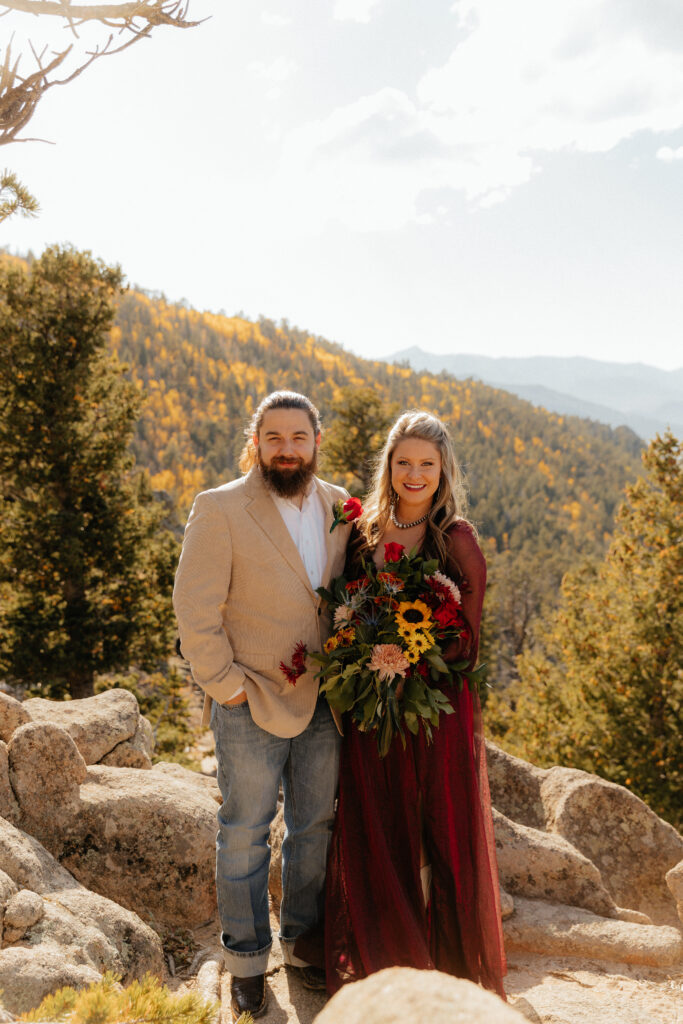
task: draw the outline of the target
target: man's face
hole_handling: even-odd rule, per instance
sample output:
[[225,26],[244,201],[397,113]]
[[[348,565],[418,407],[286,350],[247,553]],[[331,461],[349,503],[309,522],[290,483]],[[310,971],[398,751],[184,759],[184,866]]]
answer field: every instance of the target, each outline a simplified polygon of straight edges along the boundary
[[283,408],[268,410],[264,415],[259,433],[252,438],[258,452],[259,463],[266,483],[279,494],[285,497],[292,497],[303,492],[307,487],[316,467],[320,434],[315,435],[308,414],[302,409]]

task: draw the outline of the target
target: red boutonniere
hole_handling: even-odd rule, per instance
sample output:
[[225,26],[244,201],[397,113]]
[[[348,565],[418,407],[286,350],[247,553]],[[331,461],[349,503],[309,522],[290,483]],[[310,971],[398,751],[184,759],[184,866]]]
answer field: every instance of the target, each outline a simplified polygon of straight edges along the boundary
[[294,687],[299,677],[305,673],[306,669],[305,661],[307,650],[306,644],[299,642],[295,646],[292,658],[292,665],[290,666],[281,661],[279,667],[286,677],[288,682]]
[[340,501],[336,502],[333,507],[334,515],[334,520],[330,529],[330,533],[341,523],[347,524],[352,522],[359,518],[362,514],[363,510],[360,499],[353,497],[349,497],[345,502]]
[[394,542],[384,544],[384,558],[385,564],[390,563],[399,562],[405,549],[404,545]]

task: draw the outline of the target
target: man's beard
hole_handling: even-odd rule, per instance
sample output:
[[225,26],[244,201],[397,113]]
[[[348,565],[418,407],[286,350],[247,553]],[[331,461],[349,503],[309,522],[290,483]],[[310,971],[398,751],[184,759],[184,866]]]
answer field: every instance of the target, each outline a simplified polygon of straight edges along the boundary
[[297,459],[297,468],[282,468],[279,464],[282,460],[278,458],[274,458],[268,467],[263,461],[259,449],[258,454],[258,461],[266,486],[282,498],[291,498],[306,492],[317,467],[317,450],[315,450],[310,461],[306,462],[302,459]]

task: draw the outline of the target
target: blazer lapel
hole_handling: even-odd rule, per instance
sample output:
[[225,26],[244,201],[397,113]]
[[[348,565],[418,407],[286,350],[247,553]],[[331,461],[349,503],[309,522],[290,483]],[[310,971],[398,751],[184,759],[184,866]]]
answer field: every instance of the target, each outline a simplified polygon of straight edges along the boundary
[[308,575],[298,550],[270,494],[264,484],[258,466],[250,470],[245,483],[245,490],[250,500],[246,509],[271,543],[275,546],[309,590],[313,598],[317,598],[312,589]]
[[328,586],[331,578],[333,562],[337,549],[338,539],[335,535],[337,531],[330,532],[334,517],[332,496],[319,478],[315,478],[316,487],[325,512],[325,528],[326,564],[323,572],[321,584],[324,588]]

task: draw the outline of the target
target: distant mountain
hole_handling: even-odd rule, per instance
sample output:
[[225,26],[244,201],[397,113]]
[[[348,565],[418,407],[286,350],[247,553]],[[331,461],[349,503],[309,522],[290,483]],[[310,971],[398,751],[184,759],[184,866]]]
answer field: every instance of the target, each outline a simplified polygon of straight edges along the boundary
[[645,440],[669,426],[679,437],[683,432],[683,369],[667,371],[640,363],[624,364],[574,357],[495,358],[470,354],[433,354],[414,346],[386,357],[386,362],[406,362],[414,369],[437,373],[445,371],[459,378],[474,378],[512,393],[552,412],[592,419],[615,427],[626,425]]

